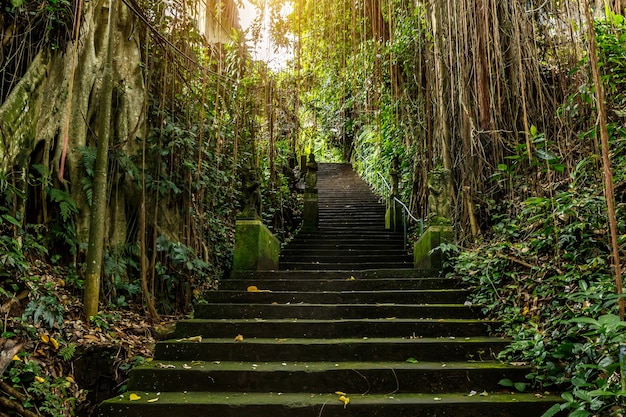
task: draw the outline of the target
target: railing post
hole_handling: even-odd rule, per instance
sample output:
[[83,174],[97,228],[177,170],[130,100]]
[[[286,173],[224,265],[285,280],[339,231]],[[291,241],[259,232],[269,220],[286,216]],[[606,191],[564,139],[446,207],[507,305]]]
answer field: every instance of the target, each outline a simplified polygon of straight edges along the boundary
[[233,270],[273,270],[278,269],[280,248],[280,242],[262,222],[261,217],[262,210],[261,205],[260,182],[255,168],[249,167],[242,174],[244,205],[242,212],[237,216],[235,228],[235,244],[233,260]]
[[441,251],[436,250],[441,244],[450,242],[453,238],[453,234],[450,217],[450,199],[449,195],[450,183],[450,171],[440,166],[429,173],[428,182],[429,195],[428,200],[428,205],[427,228],[415,244],[414,249],[414,267],[420,269],[441,269],[443,262]]
[[318,230],[319,218],[318,196],[317,181],[317,174],[318,166],[315,160],[314,153],[309,153],[309,160],[306,164],[305,186],[302,230]]
[[387,209],[385,219],[385,225],[386,229],[394,231],[399,231],[401,222],[403,221],[401,216],[404,216],[403,207],[398,203],[399,199],[398,198],[399,194],[398,189],[399,177],[398,179],[399,169],[399,161],[397,156],[394,156],[391,162],[390,173],[390,194],[387,200]]

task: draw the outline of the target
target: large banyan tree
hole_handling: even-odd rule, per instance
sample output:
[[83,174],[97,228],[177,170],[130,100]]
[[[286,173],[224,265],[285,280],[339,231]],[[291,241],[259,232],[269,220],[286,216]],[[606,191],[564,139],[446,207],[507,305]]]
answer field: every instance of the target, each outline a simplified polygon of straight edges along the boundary
[[[167,309],[187,308],[195,290],[209,287],[230,256],[231,224],[238,206],[235,176],[239,152],[249,152],[245,142],[252,128],[248,115],[254,113],[254,106],[246,103],[247,87],[241,83],[249,59],[237,34],[238,20],[236,7],[233,1],[169,2],[132,0],[46,1],[15,0],[0,13],[2,79],[0,83],[0,177],[3,247],[8,252],[36,240],[47,248],[49,257],[80,265],[84,258],[93,206],[97,148],[105,134],[109,138],[104,205],[104,230],[100,239],[105,241],[105,292],[111,300],[118,292],[135,294],[139,291],[129,276],[142,276],[148,302],[158,293]],[[17,263],[4,263],[10,277]]]

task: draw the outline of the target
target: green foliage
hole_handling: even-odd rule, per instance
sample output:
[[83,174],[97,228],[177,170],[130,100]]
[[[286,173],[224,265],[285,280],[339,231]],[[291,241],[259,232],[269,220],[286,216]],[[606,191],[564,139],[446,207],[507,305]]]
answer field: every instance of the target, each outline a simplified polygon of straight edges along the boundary
[[65,361],[69,361],[73,359],[75,355],[77,346],[76,343],[71,342],[64,346],[59,350],[59,356]]
[[101,329],[108,330],[111,326],[112,323],[119,320],[119,315],[115,313],[111,313],[99,312],[97,315],[89,317],[89,320],[93,326]]
[[[597,185],[584,183],[585,173],[577,172],[578,186],[555,191],[552,197],[532,197],[527,199],[516,217],[503,216],[496,219],[494,238],[475,250],[462,252],[456,260],[455,271],[474,289],[472,302],[482,306],[485,313],[506,323],[501,331],[511,336],[514,342],[502,353],[502,359],[510,361],[527,361],[536,368],[529,376],[534,384],[546,388],[572,386],[572,398],[566,407],[590,413],[607,412],[617,405],[624,406],[624,400],[620,393],[618,350],[620,344],[626,342],[625,324],[617,317],[616,289],[608,263],[609,256],[605,202]],[[618,220],[622,225],[626,217],[626,213],[620,210]],[[592,169],[592,166],[579,165],[579,170]]]
[[10,382],[16,387],[25,387],[28,394],[26,400],[22,402],[24,408],[33,412],[38,411],[46,415],[57,416],[71,416],[75,415],[75,408],[78,398],[70,394],[70,388],[74,382],[62,377],[54,378],[43,373],[40,365],[34,360],[23,361],[14,361],[8,371]]

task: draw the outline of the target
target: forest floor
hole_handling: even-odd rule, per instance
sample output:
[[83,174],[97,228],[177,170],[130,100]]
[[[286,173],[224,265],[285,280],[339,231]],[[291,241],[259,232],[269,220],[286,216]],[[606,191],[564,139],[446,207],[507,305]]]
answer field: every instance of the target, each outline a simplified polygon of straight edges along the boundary
[[61,269],[36,261],[30,268],[28,279],[8,279],[0,284],[0,317],[2,321],[2,332],[0,336],[0,417],[18,414],[27,417],[42,415],[49,416],[94,416],[99,402],[123,392],[131,367],[151,360],[155,342],[171,333],[179,316],[163,317],[159,323],[152,323],[147,319],[142,306],[128,302],[123,306],[110,306],[101,310],[98,316],[87,322],[84,318],[81,291]]

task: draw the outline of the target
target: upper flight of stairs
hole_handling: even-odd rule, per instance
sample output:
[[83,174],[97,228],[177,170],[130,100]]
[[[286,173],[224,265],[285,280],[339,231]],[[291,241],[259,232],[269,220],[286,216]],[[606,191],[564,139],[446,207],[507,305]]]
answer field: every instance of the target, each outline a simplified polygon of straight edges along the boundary
[[[384,231],[382,208],[346,165],[320,165],[320,231],[300,235],[285,248],[280,271],[235,273],[195,309],[195,318],[178,322],[174,339],[157,343],[153,362],[132,370],[126,394],[101,404],[100,416],[297,417],[360,416],[429,417],[540,417],[557,399],[552,396],[537,396],[532,393],[511,393],[497,383],[504,377],[522,383],[529,369],[497,362],[494,357],[509,341],[488,335],[499,323],[478,319],[478,309],[464,305],[468,293],[455,280],[438,277],[434,271],[414,271],[406,257],[401,236]],[[339,401],[341,393],[351,401]]]
[[385,231],[385,206],[380,202],[380,198],[373,194],[369,187],[352,169],[349,164],[320,164],[318,174],[319,229],[315,231],[302,231],[281,252],[280,270],[355,270],[397,268],[412,268],[413,257],[405,251],[403,233]]

